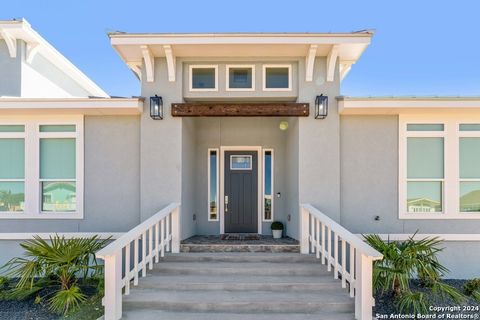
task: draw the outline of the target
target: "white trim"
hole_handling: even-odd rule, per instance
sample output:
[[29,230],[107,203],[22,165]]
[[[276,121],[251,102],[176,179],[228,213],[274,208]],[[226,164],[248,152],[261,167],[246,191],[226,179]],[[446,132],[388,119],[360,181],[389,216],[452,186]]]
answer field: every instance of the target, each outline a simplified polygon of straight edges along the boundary
[[334,81],[335,72],[336,62],[339,56],[339,50],[340,46],[338,45],[333,45],[327,57],[326,62],[326,72],[327,70],[326,81],[330,82]]
[[[22,212],[16,212],[12,213],[4,212],[0,213],[0,219],[83,219],[84,215],[84,119],[82,115],[45,116],[32,115],[28,116],[14,116],[2,118],[0,124],[21,124],[25,125],[24,140],[25,138],[25,210]],[[41,138],[59,138],[75,138],[76,144],[76,175],[75,179],[59,179],[54,181],[72,180],[76,182],[76,212],[41,212],[40,167],[40,151],[39,147]],[[64,133],[52,132],[39,132],[40,125],[52,125],[50,124],[65,125],[75,125],[77,131]]]
[[67,114],[112,115],[137,115],[143,112],[144,98],[32,98],[0,97],[0,114],[2,117],[22,114],[23,119],[34,114],[40,115],[51,114],[59,115],[60,114]]
[[127,61],[126,63],[129,68],[133,71],[139,80],[143,79],[142,78],[142,60],[137,60],[135,61]]
[[[400,115],[398,128],[399,132],[399,170],[398,177],[399,197],[398,201],[399,211],[399,219],[461,219],[465,220],[480,219],[480,213],[464,212],[460,212],[459,198],[460,196],[459,184],[462,179],[459,178],[459,138],[466,136],[476,136],[480,137],[480,132],[471,132],[459,131],[459,125],[462,123],[480,123],[480,116],[456,114],[439,114],[435,116],[426,114],[421,115]],[[444,141],[444,179],[407,179],[407,137],[443,137]],[[443,181],[442,204],[443,213],[407,213],[406,203],[407,195],[407,180],[418,181]],[[407,124],[444,124],[444,131],[407,131]]]
[[39,236],[42,239],[47,240],[51,237],[57,235],[61,237],[65,237],[66,239],[79,238],[83,238],[92,237],[96,235],[101,239],[106,239],[110,237],[113,239],[117,239],[125,233],[119,232],[69,232],[47,233],[43,232],[37,233],[27,232],[29,233],[0,233],[0,240],[26,240],[31,239],[35,236]]
[[[262,152],[263,161],[264,165],[261,167],[263,168],[262,173],[263,173],[262,177],[262,221],[265,222],[273,222],[274,220],[274,204],[275,200],[274,183],[275,170],[274,161],[274,149],[272,148],[265,148]],[[271,218],[269,219],[265,219],[265,208],[264,201],[266,196],[265,193],[265,181],[266,175],[265,156],[266,152],[271,152],[271,182],[270,180],[271,186]]]
[[[220,153],[218,148],[208,148],[207,157],[207,174],[208,186],[207,197],[208,195],[207,202],[207,217],[209,222],[212,221],[218,221],[220,220],[219,215],[220,217],[220,204],[219,197],[220,193],[219,186],[219,178]],[[216,199],[217,209],[217,215],[216,219],[211,219],[210,214],[210,209],[211,183],[210,179],[211,171],[210,158],[210,154],[213,150],[216,154],[217,159],[216,160],[216,185],[217,195]]]
[[7,46],[9,53],[10,58],[16,58],[17,52],[17,40],[16,38],[12,36],[5,30],[0,29],[0,35],[4,40]]
[[[195,65],[189,65],[189,91],[192,92],[209,92],[218,91],[218,64],[211,65],[203,64],[197,65],[199,64]],[[214,69],[215,71],[215,87],[213,88],[193,88],[193,69]]]
[[153,54],[149,47],[146,45],[142,45],[141,48],[143,58],[145,66],[146,76],[147,83],[148,82],[154,82],[155,66],[155,62]]
[[[292,91],[292,64],[264,64],[262,67],[262,90],[265,91]],[[288,68],[288,88],[266,88],[266,69],[269,68]]]
[[[254,91],[256,90],[255,79],[256,79],[255,66],[254,64],[227,64],[226,67],[226,91]],[[245,69],[250,68],[251,70],[251,83],[253,85],[249,88],[230,88],[230,80],[229,71],[233,68],[243,68]]]
[[340,81],[342,81],[350,71],[352,67],[353,64],[355,64],[355,61],[340,61],[339,67],[340,77]]
[[[466,241],[464,242],[473,241],[480,241],[480,234],[416,234],[413,239],[420,239],[437,237],[444,241]],[[394,241],[403,241],[408,239],[414,235],[412,234],[377,234],[381,239],[387,241],[387,240]],[[364,234],[357,234],[357,236],[363,238]]]
[[306,61],[305,65],[306,70],[305,73],[306,77],[305,81],[308,82],[314,81],[313,80],[314,65],[317,51],[318,45],[313,45],[313,43],[310,47],[306,57]]
[[447,116],[452,113],[457,115],[461,114],[470,113],[477,115],[480,114],[480,97],[391,97],[338,97],[338,103],[339,113],[342,115],[359,115],[364,114],[379,115],[384,114],[391,115],[400,114],[424,115],[429,114],[433,117],[443,114]]
[[175,82],[175,78],[176,78],[175,74],[176,70],[176,59],[173,53],[173,51],[171,45],[165,45],[163,46],[167,63],[168,79],[171,82]]
[[225,167],[224,159],[225,155],[225,151],[257,151],[257,157],[258,167],[257,171],[258,183],[257,192],[258,196],[257,205],[258,230],[258,234],[262,234],[262,204],[261,204],[263,196],[261,192],[262,188],[262,174],[261,174],[263,165],[262,148],[261,146],[220,146],[220,156],[221,154],[220,163],[220,235],[225,233],[224,205],[225,188],[224,183],[225,173],[224,175]]

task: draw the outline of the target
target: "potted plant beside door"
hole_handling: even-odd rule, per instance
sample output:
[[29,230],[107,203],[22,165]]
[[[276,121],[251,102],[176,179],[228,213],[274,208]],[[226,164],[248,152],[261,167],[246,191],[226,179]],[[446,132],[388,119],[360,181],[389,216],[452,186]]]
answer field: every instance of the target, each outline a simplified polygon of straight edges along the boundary
[[274,239],[278,239],[282,238],[282,234],[284,227],[283,223],[279,221],[275,221],[271,224],[271,228],[273,236]]

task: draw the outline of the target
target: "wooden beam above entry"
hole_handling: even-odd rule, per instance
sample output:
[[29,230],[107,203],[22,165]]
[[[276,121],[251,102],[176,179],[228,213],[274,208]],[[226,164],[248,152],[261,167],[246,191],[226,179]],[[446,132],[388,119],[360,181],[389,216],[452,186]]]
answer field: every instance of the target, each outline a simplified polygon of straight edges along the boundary
[[172,116],[177,117],[236,117],[251,117],[266,116],[264,117],[280,116],[305,117],[309,115],[309,103],[172,103]]

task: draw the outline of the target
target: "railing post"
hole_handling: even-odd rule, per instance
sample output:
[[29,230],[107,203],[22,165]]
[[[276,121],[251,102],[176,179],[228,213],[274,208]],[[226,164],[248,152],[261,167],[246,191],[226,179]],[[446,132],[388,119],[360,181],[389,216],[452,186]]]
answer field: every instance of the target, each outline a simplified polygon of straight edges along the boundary
[[179,222],[180,216],[179,212],[179,208],[178,206],[172,211],[171,218],[172,229],[171,231],[172,241],[172,245],[171,252],[174,253],[179,253],[180,251],[180,220]]
[[301,215],[300,218],[300,250],[302,254],[309,254],[309,213],[302,205],[300,208]]
[[374,305],[373,290],[373,278],[372,274],[373,270],[373,262],[371,258],[360,253],[357,253],[356,257],[357,261],[356,279],[355,298],[355,315],[356,319],[361,320],[372,319],[372,309]]
[[107,256],[104,257],[105,271],[105,296],[104,300],[105,310],[105,320],[119,320],[122,316],[122,252],[121,250],[113,255]]

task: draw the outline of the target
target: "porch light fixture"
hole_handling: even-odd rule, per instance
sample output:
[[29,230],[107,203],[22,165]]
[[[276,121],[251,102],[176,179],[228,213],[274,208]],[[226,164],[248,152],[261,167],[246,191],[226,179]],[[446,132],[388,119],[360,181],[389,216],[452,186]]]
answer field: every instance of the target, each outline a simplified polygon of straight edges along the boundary
[[315,103],[315,119],[324,119],[327,117],[328,113],[328,96],[325,96],[322,94],[318,96],[316,96]]
[[163,120],[163,102],[162,98],[157,95],[153,96],[155,97],[150,97],[150,115],[152,119],[157,120]]

